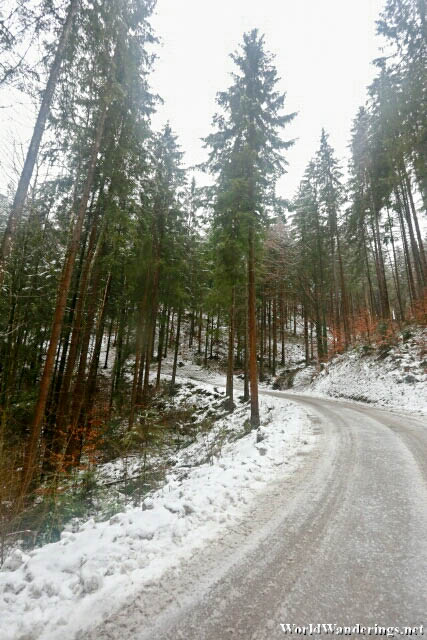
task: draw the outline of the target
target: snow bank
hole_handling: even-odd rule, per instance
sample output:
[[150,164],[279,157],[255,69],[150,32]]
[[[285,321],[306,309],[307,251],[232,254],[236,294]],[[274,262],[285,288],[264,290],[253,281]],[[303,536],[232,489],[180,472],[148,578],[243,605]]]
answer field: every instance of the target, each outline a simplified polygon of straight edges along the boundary
[[360,347],[334,358],[316,378],[307,390],[316,392],[316,394],[362,401],[385,407],[420,413],[427,413],[427,354],[426,350],[427,332],[418,330],[407,340],[400,339],[398,343],[388,349],[378,348],[371,352],[365,351]]
[[296,451],[311,442],[309,421],[303,409],[285,400],[269,398],[261,403],[264,425],[260,428],[261,441],[257,443],[255,432],[244,433],[244,424],[249,415],[247,406],[217,422],[211,431],[199,435],[197,441],[176,455],[176,464],[164,487],[145,500],[139,508],[130,508],[101,524],[89,519],[78,532],[64,531],[59,542],[50,544],[26,554],[17,549],[0,571],[0,639],[5,640],[64,640],[84,637],[84,633],[132,599],[136,592],[146,589],[165,572],[215,536],[225,527],[232,525],[266,484],[279,474],[289,473],[297,464]]

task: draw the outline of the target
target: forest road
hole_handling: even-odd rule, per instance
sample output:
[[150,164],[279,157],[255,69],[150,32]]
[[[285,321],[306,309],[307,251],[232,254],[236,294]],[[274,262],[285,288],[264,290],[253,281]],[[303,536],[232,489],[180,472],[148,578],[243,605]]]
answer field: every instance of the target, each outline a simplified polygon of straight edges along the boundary
[[[355,404],[301,395],[262,391],[300,403],[308,410],[316,437],[314,447],[307,451],[296,472],[269,485],[250,510],[235,527],[184,564],[180,572],[171,572],[161,583],[139,594],[132,604],[110,618],[89,638],[131,640],[273,640],[287,636],[281,625],[335,624],[341,626],[413,627],[423,625],[426,636],[427,610],[427,428],[422,419]],[[396,631],[388,629],[388,637],[399,637]],[[322,637],[314,631],[312,638]]]

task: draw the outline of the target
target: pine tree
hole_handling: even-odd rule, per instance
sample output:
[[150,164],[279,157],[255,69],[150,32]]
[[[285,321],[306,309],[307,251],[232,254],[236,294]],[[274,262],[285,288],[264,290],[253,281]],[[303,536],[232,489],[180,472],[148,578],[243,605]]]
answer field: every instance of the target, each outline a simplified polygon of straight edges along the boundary
[[335,306],[336,328],[339,333],[341,321],[344,328],[344,336],[345,348],[349,346],[351,337],[350,333],[347,289],[345,280],[340,222],[340,211],[344,201],[343,194],[342,175],[338,162],[334,156],[334,151],[328,141],[328,136],[323,128],[321,136],[320,146],[317,156],[316,178],[318,186],[319,205],[327,222],[330,250],[330,267],[332,271],[332,279],[335,292]]
[[216,130],[204,140],[210,151],[210,155],[206,166],[217,178],[217,194],[223,196],[224,192],[230,192],[235,202],[233,206],[243,219],[238,233],[245,237],[247,270],[248,302],[249,363],[251,395],[251,421],[253,428],[259,425],[257,366],[256,309],[256,245],[265,224],[268,208],[274,201],[274,190],[276,182],[285,170],[285,161],[281,153],[292,145],[292,141],[284,141],[281,137],[281,131],[297,114],[282,115],[285,96],[277,91],[278,78],[271,54],[265,51],[264,39],[256,29],[243,35],[243,42],[239,50],[231,55],[238,71],[233,74],[233,83],[228,90],[218,94],[217,102],[223,112],[214,117],[213,123]]
[[[129,96],[135,96],[134,104],[142,105],[144,119],[150,113],[152,98],[146,89],[145,76],[150,62],[141,45],[152,37],[146,21],[153,7],[153,2],[140,1],[128,6],[123,4],[122,0],[115,0],[88,13],[83,22],[86,43],[94,42],[94,54],[89,62],[92,78],[96,78],[96,83],[89,83],[93,91],[89,105],[89,124],[86,129],[86,136],[90,131],[92,142],[87,155],[78,148],[76,191],[79,195],[74,202],[75,210],[60,278],[45,361],[43,367],[30,435],[27,443],[23,468],[21,494],[25,495],[37,470],[36,461],[40,435],[45,416],[63,329],[65,312],[85,223],[97,193],[97,176],[101,172],[102,152],[105,149],[108,127],[123,126],[122,114],[129,110]],[[88,345],[90,338],[90,328],[95,316],[96,308],[88,304],[87,331],[83,334],[85,347],[81,351],[77,379],[79,391],[83,389]],[[75,431],[84,401],[83,391],[77,393],[75,388],[71,427]],[[148,100],[145,105],[137,100],[138,93],[140,99],[144,94]],[[89,78],[81,77],[82,85],[87,87]],[[72,59],[71,64],[78,65],[78,60]],[[137,46],[141,54],[135,56]],[[89,251],[86,259],[93,259]],[[135,121],[140,122],[140,112]],[[115,120],[115,116],[119,118],[120,126]]]

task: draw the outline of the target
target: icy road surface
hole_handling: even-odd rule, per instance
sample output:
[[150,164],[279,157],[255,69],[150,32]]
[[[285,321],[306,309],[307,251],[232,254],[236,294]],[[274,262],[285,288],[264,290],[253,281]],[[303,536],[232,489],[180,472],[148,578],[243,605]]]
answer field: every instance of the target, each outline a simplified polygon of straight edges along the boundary
[[334,623],[340,625],[416,626],[427,622],[427,429],[423,419],[349,403],[276,392],[264,392],[269,395],[282,396],[302,404],[309,412],[318,435],[317,445],[306,454],[305,461],[292,476],[270,485],[254,506],[253,512],[226,534],[163,579],[138,595],[133,604],[112,617],[88,637],[94,640],[172,640],[225,640],[229,639],[268,640],[286,637],[280,624]]

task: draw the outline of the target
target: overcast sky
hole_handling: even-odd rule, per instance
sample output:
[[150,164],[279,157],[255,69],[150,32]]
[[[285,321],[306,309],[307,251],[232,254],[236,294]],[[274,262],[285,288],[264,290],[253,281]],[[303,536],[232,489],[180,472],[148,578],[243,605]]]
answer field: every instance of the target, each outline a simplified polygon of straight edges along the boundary
[[376,73],[371,63],[379,54],[380,41],[375,35],[375,22],[386,0],[214,0],[158,0],[156,15],[152,23],[163,42],[152,81],[153,87],[165,100],[154,121],[159,126],[168,118],[180,139],[188,164],[195,164],[206,158],[200,139],[210,132],[216,92],[230,86],[229,72],[234,68],[229,56],[241,40],[244,32],[256,27],[266,36],[266,48],[276,55],[276,64],[281,81],[280,89],[287,92],[286,112],[298,111],[299,115],[285,131],[285,138],[297,138],[295,145],[287,154],[289,170],[279,186],[280,196],[289,197],[294,194],[307,164],[317,149],[322,126],[330,133],[330,140],[340,158],[346,157],[352,119],[366,98],[366,87]]
[[[288,173],[279,185],[280,196],[290,197],[294,194],[306,165],[317,149],[322,126],[330,133],[330,140],[340,158],[345,159],[352,120],[358,108],[366,100],[366,88],[375,73],[371,62],[378,55],[380,42],[375,35],[375,21],[386,0],[158,0],[152,23],[157,34],[163,41],[157,50],[159,57],[151,78],[152,89],[163,97],[164,101],[154,119],[154,126],[158,128],[168,119],[178,135],[188,166],[205,160],[206,154],[200,139],[210,132],[216,92],[227,88],[231,81],[229,75],[234,66],[228,54],[236,48],[244,32],[256,27],[266,35],[266,48],[276,55],[276,64],[281,81],[280,89],[287,92],[286,112],[298,111],[299,115],[285,131],[285,139],[297,138],[296,145],[286,154],[289,164]],[[13,155],[12,142],[23,143],[25,148],[32,126],[32,108],[21,107],[17,109],[0,109],[0,136],[2,143],[0,153],[0,191],[12,175],[10,167]],[[0,104],[10,104],[17,96],[0,94]]]

